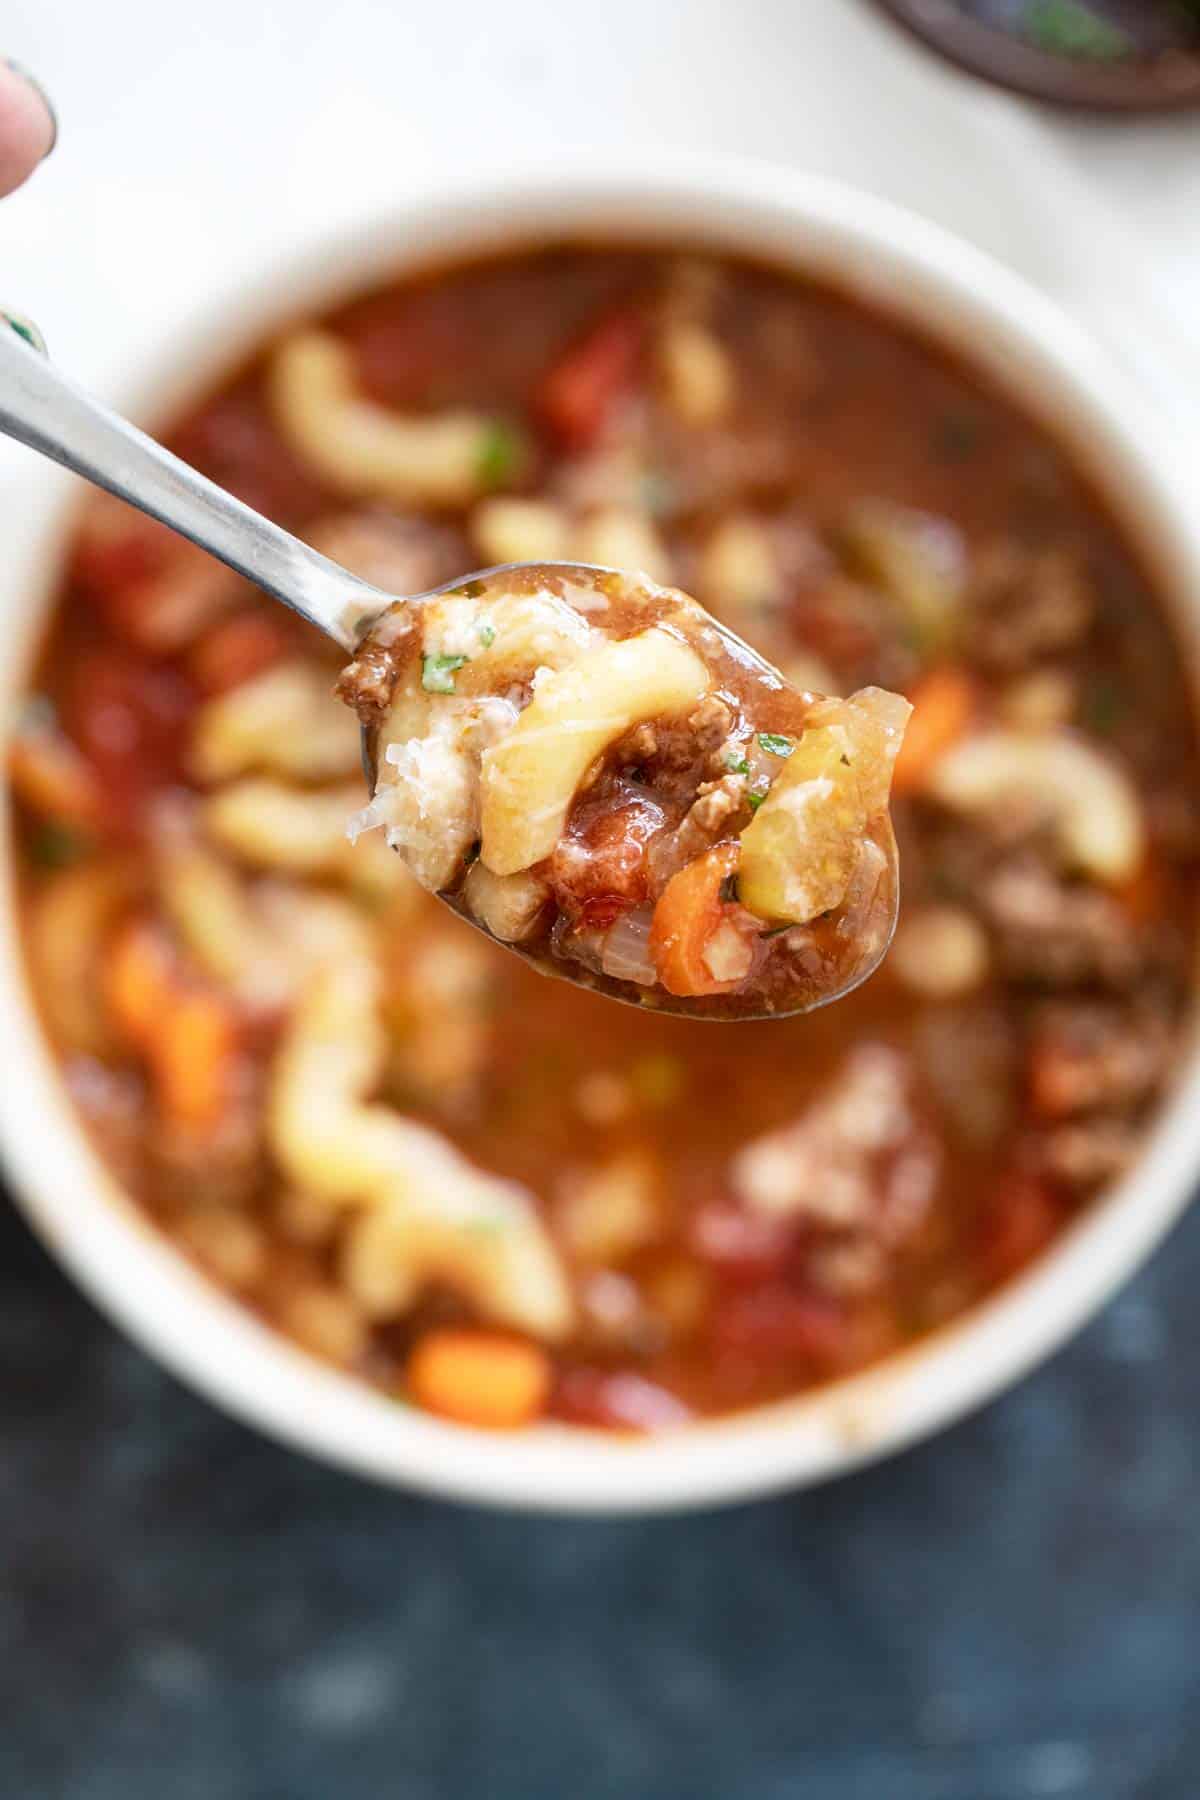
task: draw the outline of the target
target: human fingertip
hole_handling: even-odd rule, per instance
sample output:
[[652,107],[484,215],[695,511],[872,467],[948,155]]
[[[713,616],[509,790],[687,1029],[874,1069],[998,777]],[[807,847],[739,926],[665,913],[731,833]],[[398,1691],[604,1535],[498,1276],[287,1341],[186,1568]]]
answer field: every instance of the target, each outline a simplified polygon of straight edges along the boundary
[[34,139],[38,150],[36,161],[44,161],[55,148],[58,137],[58,119],[56,110],[46,90],[26,66],[13,58],[3,57],[0,62],[17,80],[28,95],[32,95],[37,106],[30,109],[30,119],[28,128]]

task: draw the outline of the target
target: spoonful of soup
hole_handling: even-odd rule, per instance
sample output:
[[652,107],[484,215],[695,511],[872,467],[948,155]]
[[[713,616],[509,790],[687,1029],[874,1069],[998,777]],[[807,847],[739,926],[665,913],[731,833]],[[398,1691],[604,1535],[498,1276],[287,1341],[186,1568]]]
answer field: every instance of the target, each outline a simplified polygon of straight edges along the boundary
[[745,1018],[806,1010],[847,992],[875,968],[891,937],[897,900],[895,848],[887,809],[892,767],[909,709],[905,700],[873,688],[842,702],[801,692],[687,596],[637,575],[573,564],[540,564],[490,570],[418,599],[393,603],[373,622],[338,686],[363,721],[373,798],[352,829],[382,828],[419,880],[467,918],[543,967],[627,1000],[710,1018]]
[[871,688],[842,701],[799,690],[688,596],[639,575],[572,563],[518,564],[480,572],[419,596],[390,596],[353,575],[250,509],[84,393],[50,365],[34,328],[9,316],[0,332],[0,429],[164,522],[317,625],[351,655],[337,688],[361,719],[370,799],[349,830],[381,829],[421,883],[467,920],[543,969],[617,998],[699,1018],[739,1019],[800,1013],[840,997],[873,972],[893,935],[898,896],[896,849],[887,810],[892,768],[910,708],[902,698]]

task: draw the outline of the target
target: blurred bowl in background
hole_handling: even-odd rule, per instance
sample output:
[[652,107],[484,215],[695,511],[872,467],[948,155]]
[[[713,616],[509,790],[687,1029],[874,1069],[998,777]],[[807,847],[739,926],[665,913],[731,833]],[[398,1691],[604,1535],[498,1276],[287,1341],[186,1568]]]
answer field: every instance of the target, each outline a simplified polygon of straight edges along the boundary
[[881,9],[950,61],[982,79],[1042,101],[1080,109],[1117,114],[1175,111],[1200,105],[1200,12],[1170,0],[973,0],[878,0]]
[[[473,1433],[402,1406],[294,1350],[190,1269],[148,1226],[97,1159],[73,1113],[42,1035],[20,956],[8,829],[1,830],[8,895],[0,928],[0,1026],[8,1051],[0,1114],[7,1163],[31,1223],[85,1289],[153,1355],[216,1401],[287,1442],[378,1479],[475,1501],[546,1510],[636,1511],[730,1500],[824,1479],[927,1434],[1003,1388],[1061,1343],[1148,1254],[1186,1204],[1198,1159],[1189,1116],[1200,1102],[1200,1060],[1192,1053],[1133,1173],[1094,1204],[1056,1246],[999,1296],[890,1361],[803,1397],[641,1441],[547,1425],[512,1437]],[[667,159],[656,169],[611,163],[497,178],[488,188],[453,188],[344,241],[306,246],[291,264],[266,273],[253,296],[239,290],[209,309],[127,404],[151,424],[199,394],[287,318],[427,264],[562,236],[687,241],[828,278],[962,355],[1071,447],[1152,569],[1200,688],[1200,515],[1181,481],[1176,448],[1088,339],[1045,298],[977,251],[921,219],[844,186],[775,168],[739,162]],[[12,524],[2,677],[9,704],[24,683],[66,544],[68,483],[48,471],[28,512]]]

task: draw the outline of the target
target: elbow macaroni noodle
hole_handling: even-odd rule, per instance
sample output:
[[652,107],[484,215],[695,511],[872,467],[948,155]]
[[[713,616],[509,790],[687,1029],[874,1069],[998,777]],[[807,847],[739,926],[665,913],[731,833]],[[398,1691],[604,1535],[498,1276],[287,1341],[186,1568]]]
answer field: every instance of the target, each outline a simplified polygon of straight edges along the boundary
[[566,670],[550,674],[536,684],[532,699],[508,734],[484,753],[482,767],[481,858],[496,875],[512,875],[549,856],[560,839],[574,795],[589,765],[611,743],[642,720],[663,713],[676,713],[696,703],[709,688],[709,673],[695,653],[665,631],[654,628],[629,639],[606,643]]
[[293,1182],[337,1208],[356,1209],[346,1240],[344,1274],[355,1296],[370,1316],[387,1317],[404,1311],[427,1281],[438,1280],[454,1287],[500,1321],[550,1338],[563,1336],[573,1313],[566,1279],[530,1196],[518,1186],[479,1171],[438,1135],[366,1100],[383,1064],[384,1042],[378,1019],[378,983],[368,962],[316,970],[296,1010],[274,1070],[268,1109],[268,1132],[277,1158]]
[[411,504],[458,505],[467,504],[487,487],[486,451],[493,424],[485,415],[463,410],[423,416],[402,416],[371,401],[358,392],[352,354],[340,340],[326,333],[306,330],[285,340],[275,353],[270,372],[270,393],[277,419],[286,436],[328,483],[352,495],[372,494]]

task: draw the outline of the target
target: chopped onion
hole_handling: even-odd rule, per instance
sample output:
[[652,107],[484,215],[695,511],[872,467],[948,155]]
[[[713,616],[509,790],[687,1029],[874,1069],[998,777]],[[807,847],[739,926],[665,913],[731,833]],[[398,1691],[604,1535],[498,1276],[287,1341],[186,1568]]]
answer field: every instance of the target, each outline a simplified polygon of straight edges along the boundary
[[600,962],[603,972],[615,979],[632,981],[644,986],[654,986],[657,981],[657,972],[648,948],[652,913],[644,909],[634,909],[622,915],[606,934],[600,951]]
[[749,974],[754,961],[753,946],[727,917],[720,922],[709,938],[703,952],[703,961],[712,977],[719,982],[734,982],[742,980]]

